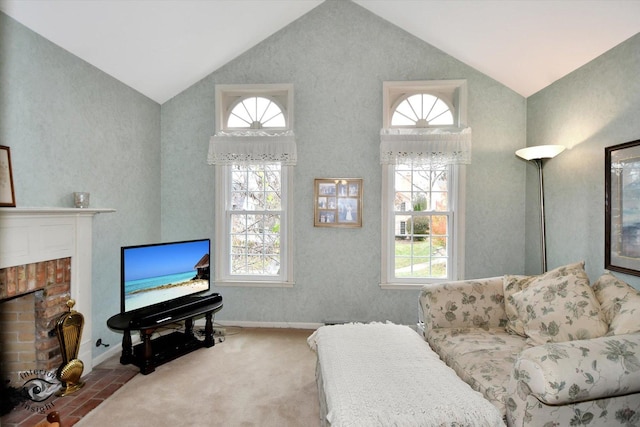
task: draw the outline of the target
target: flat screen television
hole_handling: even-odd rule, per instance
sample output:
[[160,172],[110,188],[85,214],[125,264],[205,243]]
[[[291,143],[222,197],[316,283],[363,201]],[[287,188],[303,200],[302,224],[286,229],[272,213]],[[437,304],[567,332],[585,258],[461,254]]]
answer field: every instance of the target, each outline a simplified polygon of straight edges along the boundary
[[121,247],[121,312],[141,311],[146,308],[176,303],[179,299],[208,291],[211,285],[209,264],[210,244],[210,239],[195,240]]

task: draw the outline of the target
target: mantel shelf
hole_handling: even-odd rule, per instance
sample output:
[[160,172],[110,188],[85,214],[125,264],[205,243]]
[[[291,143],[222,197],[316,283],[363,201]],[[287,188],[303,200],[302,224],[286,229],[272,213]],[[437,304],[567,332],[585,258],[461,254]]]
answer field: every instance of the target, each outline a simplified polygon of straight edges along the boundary
[[75,309],[85,316],[84,330],[78,358],[83,361],[86,375],[92,368],[92,301],[91,297],[92,271],[92,246],[93,224],[96,214],[116,212],[114,209],[47,207],[0,207],[0,269],[71,257],[70,274],[70,297],[76,301]]
[[71,208],[49,207],[8,207],[6,208],[0,208],[0,215],[14,215],[33,214],[56,215],[83,214],[95,215],[101,213],[110,213],[115,212],[115,209],[105,208]]

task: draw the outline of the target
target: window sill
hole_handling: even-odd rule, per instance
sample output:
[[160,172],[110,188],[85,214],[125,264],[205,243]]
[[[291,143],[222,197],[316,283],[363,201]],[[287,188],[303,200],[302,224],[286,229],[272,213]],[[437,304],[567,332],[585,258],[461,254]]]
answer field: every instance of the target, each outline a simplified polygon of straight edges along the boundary
[[216,281],[212,284],[217,287],[252,287],[275,288],[290,288],[294,287],[295,283],[293,282],[263,281]]

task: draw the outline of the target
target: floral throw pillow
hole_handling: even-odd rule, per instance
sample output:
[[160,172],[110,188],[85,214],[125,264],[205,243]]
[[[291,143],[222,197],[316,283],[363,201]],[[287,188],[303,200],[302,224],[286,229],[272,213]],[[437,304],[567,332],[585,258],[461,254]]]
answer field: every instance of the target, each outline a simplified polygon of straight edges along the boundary
[[526,336],[523,324],[519,317],[513,296],[516,293],[528,288],[530,283],[538,278],[537,276],[509,275],[505,275],[503,279],[503,284],[505,307],[505,311],[507,319],[506,330],[510,333],[522,336]]
[[513,298],[526,335],[533,345],[542,345],[549,342],[561,342],[600,337],[607,333],[608,328],[601,314],[600,304],[590,286],[587,275],[572,273],[571,274],[538,280],[526,289],[514,294]]
[[610,274],[605,274],[596,281],[593,287],[595,294],[601,305],[604,319],[609,325],[609,335],[616,335],[640,332],[640,292],[621,280]]
[[537,276],[511,275],[505,275],[503,279],[503,286],[505,305],[505,310],[507,318],[506,330],[511,333],[526,337],[523,324],[520,318],[512,297],[515,293],[519,292],[540,281],[544,281],[551,278],[563,276],[573,273],[583,274],[585,278],[589,279],[584,270],[584,261],[583,261],[558,267],[544,274]]

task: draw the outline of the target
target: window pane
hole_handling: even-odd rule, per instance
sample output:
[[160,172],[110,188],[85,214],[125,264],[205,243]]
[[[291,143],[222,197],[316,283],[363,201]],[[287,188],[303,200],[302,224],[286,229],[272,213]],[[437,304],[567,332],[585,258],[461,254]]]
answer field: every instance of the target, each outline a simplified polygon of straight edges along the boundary
[[419,169],[417,168],[413,170],[411,177],[413,189],[414,192],[426,192],[430,191],[432,183],[432,172],[429,170]]
[[395,126],[411,126],[415,125],[415,120],[413,120],[401,114],[396,110],[392,117],[392,125]]
[[258,97],[251,97],[243,100],[234,110],[235,111],[239,110],[240,111],[246,112],[247,115],[252,122],[257,120]]
[[272,101],[264,111],[261,120],[260,120],[264,128],[274,127],[285,127],[286,125],[284,116],[281,109],[274,103]]
[[425,127],[437,125],[454,125],[453,115],[449,107],[444,101],[437,97],[427,93],[415,94],[408,97],[398,104],[392,114],[391,126],[402,126]]
[[415,113],[414,116],[418,119],[424,118],[423,105],[422,101],[423,97],[420,95],[412,95],[404,102],[409,104],[411,111]]
[[434,125],[449,125],[453,124],[453,116],[449,108],[446,103],[439,99],[437,99],[430,113],[427,118],[429,124]]
[[274,102],[270,99],[263,97],[249,97],[244,99],[235,105],[232,110],[227,121],[227,126],[231,128],[261,128],[286,127],[286,123],[284,115],[281,108]]
[[251,165],[245,166],[235,165],[232,174],[231,210],[281,210],[281,172],[280,165],[275,164],[267,164],[265,165]]
[[448,208],[448,185],[447,181],[448,173],[447,169],[436,169],[432,170],[426,167],[416,166],[413,170],[410,166],[404,165],[397,165],[394,176],[395,177],[394,186],[395,191],[394,202],[394,211],[399,212],[410,210],[418,212],[427,211],[446,211]]
[[395,215],[395,236],[396,240],[401,240],[408,239],[410,231],[408,228],[411,216],[407,215]]
[[254,275],[273,275],[278,274],[280,265],[280,224],[281,214],[246,214],[231,214],[231,274]]
[[[394,172],[395,199],[394,204],[394,278],[446,278],[448,273],[447,269],[448,255],[448,223],[449,219],[448,206],[448,169],[433,169],[424,166],[396,165]],[[435,212],[444,212],[445,214],[435,214]]]
[[227,126],[230,128],[248,128],[251,126],[251,122],[249,121],[247,117],[240,117],[232,113],[229,117]]
[[394,210],[397,212],[404,212],[412,209],[411,200],[411,192],[395,192]]
[[281,223],[282,213],[281,190],[282,172],[280,164],[236,164],[231,167],[230,209],[228,213],[230,243],[231,247],[230,260],[230,274],[235,275],[278,275],[280,270],[281,240]]
[[413,192],[412,205],[412,210],[417,212],[429,210],[430,205],[429,204],[429,199],[427,193],[420,191]]
[[395,242],[395,277],[400,278],[445,278],[447,274],[447,261],[446,238],[433,239],[425,236],[414,236],[410,238],[397,238]]
[[247,215],[241,214],[232,214],[231,217],[231,233],[236,234],[243,234],[247,232]]
[[[444,215],[434,215],[431,219],[431,223],[430,234],[433,236],[448,236],[448,217]],[[446,242],[444,242],[443,244],[446,250]]]
[[406,124],[410,124],[413,125],[419,118],[416,112],[413,108],[410,103],[405,100],[399,104],[394,113],[393,120],[394,120],[393,124],[400,124],[395,122],[395,120],[406,120]]

